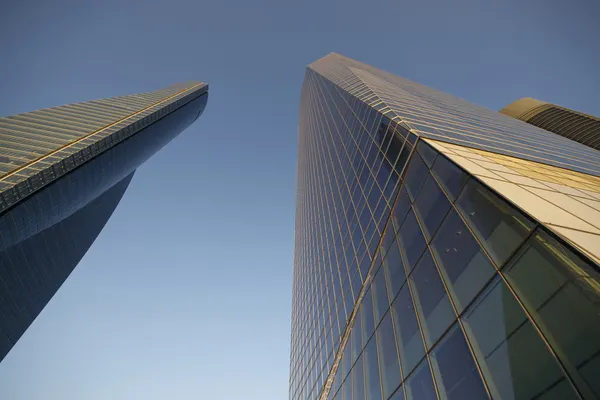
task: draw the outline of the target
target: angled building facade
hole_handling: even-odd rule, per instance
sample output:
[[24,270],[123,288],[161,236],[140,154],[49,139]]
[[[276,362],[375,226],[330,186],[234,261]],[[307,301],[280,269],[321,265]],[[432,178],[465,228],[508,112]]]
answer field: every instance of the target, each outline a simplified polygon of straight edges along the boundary
[[151,156],[194,122],[202,114],[207,101],[208,85],[198,82],[189,82],[153,92],[105,99],[67,105],[0,118],[0,361],[6,355],[69,275],[95,240],[116,207],[128,186],[136,169]]
[[582,113],[563,107],[531,98],[522,98],[508,105],[499,112],[528,123],[586,145],[600,151],[600,119],[596,117]]
[[289,399],[382,399],[600,399],[600,213],[600,153],[591,148],[501,114],[333,53],[307,67],[300,102],[297,207],[296,214]]

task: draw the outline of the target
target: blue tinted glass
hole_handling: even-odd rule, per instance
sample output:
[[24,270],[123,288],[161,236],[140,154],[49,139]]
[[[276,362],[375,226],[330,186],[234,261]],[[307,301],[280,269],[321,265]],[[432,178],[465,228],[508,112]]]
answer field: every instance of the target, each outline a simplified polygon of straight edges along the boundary
[[402,188],[398,196],[398,198],[392,214],[394,223],[396,227],[400,227],[405,218],[406,215],[410,208],[410,200],[406,191],[406,188]]
[[441,397],[449,400],[476,399],[485,399],[489,398],[486,391],[462,331],[459,326],[456,324],[441,341],[435,347],[430,357],[433,369],[441,396]]
[[420,190],[424,180],[428,172],[427,166],[418,154],[414,154],[412,158],[406,175],[405,184],[409,197],[414,200],[417,196]]
[[362,343],[363,345],[362,336],[362,332],[361,321],[360,319],[356,319],[351,331],[350,338],[350,343],[352,348],[351,353],[353,363],[355,361],[362,350]]
[[405,400],[404,387],[402,386],[398,388],[399,389],[395,392],[394,392],[393,396],[388,399],[389,400]]
[[387,281],[388,294],[390,299],[393,299],[406,280],[406,276],[404,267],[397,242],[394,240],[389,249],[383,263]]
[[427,359],[424,359],[423,361],[411,376],[407,380],[405,384],[406,392],[406,400],[437,400],[437,397]]
[[368,339],[373,333],[375,328],[374,321],[374,317],[372,300],[371,289],[369,288],[366,292],[363,298],[361,305],[362,324],[363,330],[363,336]]
[[524,244],[505,270],[507,278],[559,356],[564,361],[571,375],[586,398],[600,397],[600,320],[600,273],[563,245],[544,232],[538,232]]
[[381,400],[382,392],[380,382],[379,363],[377,349],[376,336],[373,336],[369,343],[366,345],[364,355],[365,364],[364,366],[365,370],[366,390],[366,399],[373,400]]
[[361,399],[365,398],[364,385],[363,358],[361,354],[357,362],[354,366],[352,371],[353,389],[353,398]]
[[398,237],[400,241],[408,267],[408,271],[412,270],[426,247],[426,242],[417,221],[414,213],[411,208],[400,229]]
[[377,337],[380,368],[383,388],[384,398],[387,398],[400,383],[401,379],[399,360],[391,315],[389,312],[382,321],[377,330]]
[[464,308],[483,287],[486,282],[491,278],[495,271],[490,261],[456,211],[452,209],[442,224],[431,244],[434,255],[459,312]]
[[445,195],[441,190],[432,175],[429,174],[424,184],[414,205],[416,211],[422,224],[427,239],[430,239],[438,228],[444,217],[450,208],[450,203]]
[[[540,336],[530,322],[519,304],[503,282],[498,276],[492,283],[467,310],[462,319],[466,332],[493,398],[504,399],[529,399],[538,398],[543,394],[545,398],[558,399],[562,398],[566,399],[577,398],[568,389],[565,397],[565,378],[559,366]],[[556,397],[554,393],[559,393],[564,397]]]
[[371,288],[373,292],[374,306],[375,324],[377,325],[389,307],[389,303],[386,284],[385,274],[381,270],[374,279]]
[[501,266],[507,258],[528,235],[535,225],[522,214],[478,182],[472,179],[468,182],[456,203],[457,207],[471,228],[482,242],[484,246],[496,264]]
[[462,190],[469,178],[469,176],[451,161],[441,154],[437,158],[432,169],[432,173],[438,180],[448,195],[452,200],[456,199]]
[[393,318],[403,374],[406,375],[415,367],[418,362],[424,355],[425,351],[410,292],[407,284],[400,291],[392,306],[392,310]]
[[438,153],[437,151],[432,148],[432,147],[421,140],[420,139],[417,145],[417,151],[421,156],[429,168],[431,168],[434,163],[435,160]]
[[426,251],[409,279],[415,289],[415,303],[419,313],[428,347],[435,343],[440,336],[456,318],[433,260],[429,251]]

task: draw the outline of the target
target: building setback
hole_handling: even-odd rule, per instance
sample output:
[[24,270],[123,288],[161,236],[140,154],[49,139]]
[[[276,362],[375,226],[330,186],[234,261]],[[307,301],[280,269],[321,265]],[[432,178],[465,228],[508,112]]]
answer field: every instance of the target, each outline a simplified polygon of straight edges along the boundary
[[298,176],[294,266],[289,398],[294,399],[522,399],[545,398],[559,399],[600,398],[600,201],[600,154],[597,150],[504,115],[333,53],[307,66],[300,102]]
[[2,360],[56,292],[90,247],[115,209],[128,186],[136,169],[156,152],[189,126],[203,113],[208,97],[208,85],[200,82],[189,82],[153,92],[111,98],[67,105],[0,118],[0,360]]

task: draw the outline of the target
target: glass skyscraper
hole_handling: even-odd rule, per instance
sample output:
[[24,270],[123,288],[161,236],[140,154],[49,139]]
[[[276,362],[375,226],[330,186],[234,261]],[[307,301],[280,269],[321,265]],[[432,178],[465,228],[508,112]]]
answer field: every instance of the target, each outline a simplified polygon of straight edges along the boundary
[[472,399],[600,399],[600,152],[529,124],[333,53],[308,66],[301,94],[299,126],[299,147],[289,399],[385,400]]
[[67,105],[0,118],[0,361],[6,355],[69,275],[95,240],[116,207],[128,186],[136,169],[151,156],[194,122],[202,113],[207,102],[208,85],[200,82],[189,82],[153,92],[111,98]]
[[582,113],[563,107],[531,98],[526,97],[518,100],[504,107],[500,112],[504,114],[518,119],[568,138],[591,147],[600,151],[600,119],[596,117]]

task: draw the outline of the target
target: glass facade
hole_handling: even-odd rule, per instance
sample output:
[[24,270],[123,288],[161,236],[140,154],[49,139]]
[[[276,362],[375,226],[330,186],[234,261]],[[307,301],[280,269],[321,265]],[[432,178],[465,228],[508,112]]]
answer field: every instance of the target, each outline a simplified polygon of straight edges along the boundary
[[[505,157],[504,162],[520,157],[528,146],[511,142],[501,131],[513,125],[512,136],[533,132],[555,150],[556,159],[533,152],[519,160],[555,168],[585,179],[581,181],[591,193],[600,193],[594,164],[585,164],[582,160],[599,156],[577,142],[561,148],[562,138],[493,112],[380,71],[334,53],[308,66],[300,104],[298,185],[295,244],[289,399],[538,399],[600,399],[597,378],[600,374],[600,266],[577,242],[566,237],[544,220],[528,212],[521,199],[485,183],[488,168],[495,172],[503,169],[478,153],[480,164],[459,160],[456,148],[464,147]],[[451,114],[447,121],[463,130],[460,135],[432,136],[414,125],[418,119],[432,117],[443,131],[445,121],[441,113]]]
[[600,151],[600,118],[585,114],[569,109],[530,98],[522,98],[508,105],[499,112],[541,128],[586,145]]
[[[6,355],[69,275],[95,240],[121,199],[138,167],[196,120],[205,108],[208,94],[206,84],[190,84],[176,86],[153,93],[97,101],[59,107],[0,119],[0,155],[15,164],[0,177],[4,189],[0,193],[2,209],[0,213],[0,337],[0,361]],[[87,126],[66,142],[63,137],[54,138],[55,131],[44,125],[51,118],[74,130],[86,123],[62,118],[63,109],[85,110],[87,114],[76,117],[88,122],[88,115],[104,112],[104,107],[120,109],[121,105],[131,103],[137,106],[115,116],[116,120],[102,120],[99,125]],[[28,137],[38,135],[43,144],[37,157],[16,159],[11,150],[19,148],[30,150],[27,143]],[[4,131],[7,125],[15,126],[14,130],[23,141],[8,141],[13,133]],[[36,130],[20,122],[33,119],[40,128]]]

